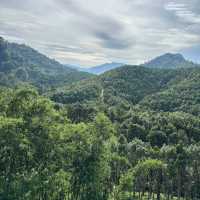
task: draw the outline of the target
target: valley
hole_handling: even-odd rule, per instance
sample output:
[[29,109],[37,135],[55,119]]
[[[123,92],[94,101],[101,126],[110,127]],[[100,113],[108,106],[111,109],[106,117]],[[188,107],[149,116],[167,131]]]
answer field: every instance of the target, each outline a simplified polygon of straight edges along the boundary
[[200,198],[200,79],[200,66],[186,60],[180,55],[166,54],[142,65],[127,65],[119,66],[106,70],[103,74],[96,75],[71,68],[47,57],[28,46],[11,43],[1,38],[0,43],[0,177],[0,199],[5,200],[93,200],[144,200],[148,199],[167,200],[196,200]]

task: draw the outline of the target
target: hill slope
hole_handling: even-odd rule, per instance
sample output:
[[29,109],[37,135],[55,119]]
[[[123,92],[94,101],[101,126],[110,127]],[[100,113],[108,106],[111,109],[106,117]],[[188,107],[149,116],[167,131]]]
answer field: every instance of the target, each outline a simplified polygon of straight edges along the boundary
[[[54,95],[54,99],[57,101],[66,103],[69,101],[69,97],[74,101],[70,100],[70,103],[83,100],[77,97],[85,96],[84,101],[86,101],[89,99],[93,99],[99,97],[102,93],[103,89],[104,101],[109,104],[112,104],[112,100],[113,98],[117,99],[121,98],[133,104],[135,104],[142,100],[146,96],[155,93],[167,87],[170,82],[178,80],[178,75],[180,76],[179,78],[181,79],[187,75],[187,70],[180,71],[178,70],[173,70],[151,69],[140,66],[125,66],[112,70],[92,79],[86,80],[68,87],[63,88]],[[89,90],[89,93],[86,91]]]
[[178,82],[178,83],[170,85],[166,90],[147,96],[140,102],[141,107],[149,108],[156,111],[165,111],[170,112],[181,111],[188,112],[195,115],[199,115],[200,117],[200,69],[195,69],[197,70],[191,70],[191,72],[189,72],[188,76]]
[[25,45],[21,45],[13,43],[9,43],[2,38],[0,38],[0,85],[11,86],[16,85],[20,83],[30,83],[42,89],[59,86],[64,84],[68,84],[77,81],[87,78],[91,77],[91,75],[87,73],[83,72],[78,72],[77,70],[66,67],[62,65],[56,61],[45,56],[41,54],[35,50]]
[[82,81],[67,87],[62,88],[52,95],[53,100],[61,103],[70,104],[80,102],[78,103],[96,102],[97,106],[101,102],[108,106],[112,106],[124,102],[134,105],[140,104],[141,108],[150,109],[158,111],[182,111],[198,115],[200,114],[200,109],[198,109],[200,102],[200,68],[170,69],[155,69],[139,66],[124,66],[119,68],[112,70],[92,79]]

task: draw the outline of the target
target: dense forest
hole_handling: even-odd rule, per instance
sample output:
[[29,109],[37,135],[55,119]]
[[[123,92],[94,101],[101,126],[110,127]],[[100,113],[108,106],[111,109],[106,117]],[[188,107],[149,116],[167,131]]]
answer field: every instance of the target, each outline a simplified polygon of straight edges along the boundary
[[[167,200],[195,200],[200,199],[200,84],[200,69],[198,65],[193,64],[189,66],[164,68],[139,66],[125,66],[117,68],[98,76],[92,75],[67,68],[30,48],[23,45],[12,44],[0,39],[0,68],[1,72],[0,87],[0,199],[5,200],[142,200],[148,199]],[[177,59],[176,55],[173,59]]]

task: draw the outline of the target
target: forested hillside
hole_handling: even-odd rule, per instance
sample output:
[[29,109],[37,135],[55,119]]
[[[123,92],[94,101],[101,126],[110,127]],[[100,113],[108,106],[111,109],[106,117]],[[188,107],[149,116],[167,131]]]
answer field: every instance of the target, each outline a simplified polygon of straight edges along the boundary
[[49,58],[41,54],[35,50],[25,45],[21,45],[13,43],[9,43],[0,37],[0,85],[12,87],[20,84],[21,83],[29,83],[34,85],[42,90],[46,90],[52,88],[50,87],[55,87],[74,82],[91,77],[93,75],[83,72],[79,72],[77,71],[62,65],[56,61]]
[[[160,69],[141,66],[124,66],[110,71],[98,76],[92,76],[67,68],[23,45],[10,44],[1,39],[0,58],[0,66],[2,77],[9,82],[2,82],[0,89],[0,199],[5,200],[144,200],[156,199],[161,200],[195,200],[200,199],[200,113],[199,106],[200,102],[199,89],[200,71],[198,67],[174,69]],[[35,69],[38,73],[34,75]]]
[[169,88],[173,86],[177,86],[181,81],[190,80],[195,83],[196,83],[192,74],[196,74],[197,77],[199,73],[199,68],[183,69],[151,69],[141,66],[129,66],[127,65],[114,70],[112,70],[92,79],[86,80],[66,87],[60,88],[53,95],[53,99],[58,102],[63,103],[72,103],[84,101],[84,102],[93,99],[95,100],[101,97],[103,91],[104,103],[109,105],[113,105],[115,103],[114,99],[118,99],[120,98],[134,105],[138,103],[142,100],[149,95],[154,94],[160,91],[164,91]]
[[169,87],[165,90],[146,97],[144,99],[140,104],[144,107],[146,107],[159,111],[168,111],[172,112],[177,111],[181,111],[188,112],[195,115],[200,116],[200,69],[196,69],[196,70],[190,72],[187,77],[176,84],[174,84]]

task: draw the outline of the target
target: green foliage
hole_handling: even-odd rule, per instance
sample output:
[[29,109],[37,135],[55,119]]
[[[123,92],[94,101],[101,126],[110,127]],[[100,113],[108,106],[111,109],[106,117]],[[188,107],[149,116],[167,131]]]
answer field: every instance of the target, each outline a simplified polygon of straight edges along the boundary
[[200,95],[199,97],[200,91],[199,83],[200,77],[200,70],[196,68],[196,70],[190,72],[188,76],[180,82],[173,84],[167,89],[161,92],[156,93],[150,96],[145,97],[145,99],[140,103],[141,105],[152,109],[158,111],[168,111],[172,112],[177,111],[182,111],[190,113],[199,116],[200,112],[199,108],[200,100]]
[[[64,112],[58,108],[50,101],[43,97],[39,96],[37,92],[31,88],[21,88],[14,91],[9,91],[1,97],[1,102],[5,104],[4,109],[0,116],[0,164],[1,168],[0,179],[0,199],[53,199],[51,200],[71,198],[70,199],[78,198],[82,200],[87,199],[107,199],[111,189],[106,186],[109,182],[111,174],[110,164],[111,160],[113,148],[116,142],[114,128],[108,118],[102,113],[98,114],[92,123],[86,124],[71,124],[68,119],[64,116]],[[8,93],[10,98],[7,98]]]
[[[169,70],[157,69],[147,69],[143,67],[131,66],[127,66],[111,71],[90,80],[86,80],[58,90],[56,93],[52,94],[52,100],[68,105],[68,114],[73,122],[85,122],[92,121],[90,116],[98,115],[99,112],[104,112],[112,122],[116,130],[114,134],[117,138],[117,145],[114,146],[114,153],[111,157],[110,166],[111,171],[108,186],[110,199],[151,199],[149,198],[165,199],[171,196],[178,198],[186,197],[190,199],[194,197],[199,197],[199,193],[197,189],[199,182],[193,176],[199,176],[197,164],[194,166],[194,158],[189,157],[189,149],[194,145],[198,145],[200,141],[200,121],[198,115],[198,82],[200,72],[198,68]],[[102,133],[97,137],[106,139],[104,133],[109,132],[100,126],[98,133]],[[97,112],[93,111],[89,112],[85,107],[92,106]],[[99,124],[94,125],[98,128],[100,124],[105,124],[104,120],[100,120]],[[97,197],[91,196],[89,198],[95,199]]]
[[149,140],[152,146],[156,146],[161,147],[163,146],[163,144],[167,143],[167,137],[165,133],[161,131],[151,131],[148,136],[148,140]]
[[52,95],[52,100],[53,100],[60,103],[67,104],[88,102],[89,101],[95,100],[98,98],[99,98],[101,91],[101,84],[100,86],[97,82],[93,84],[92,80],[88,80],[88,82],[84,81],[82,81],[77,84],[73,84],[63,89],[61,89],[57,92]]
[[128,101],[131,103],[136,104],[146,96],[154,93],[166,87],[168,83],[176,78],[180,74],[185,77],[185,72],[181,72],[172,70],[168,70],[150,69],[140,66],[125,66],[123,67],[109,71],[98,77],[81,82],[78,83],[70,87],[65,88],[61,91],[59,90],[53,94],[53,100],[62,103],[72,103],[84,101],[99,100],[103,101],[105,104],[112,105],[120,104],[122,100],[123,101]]

